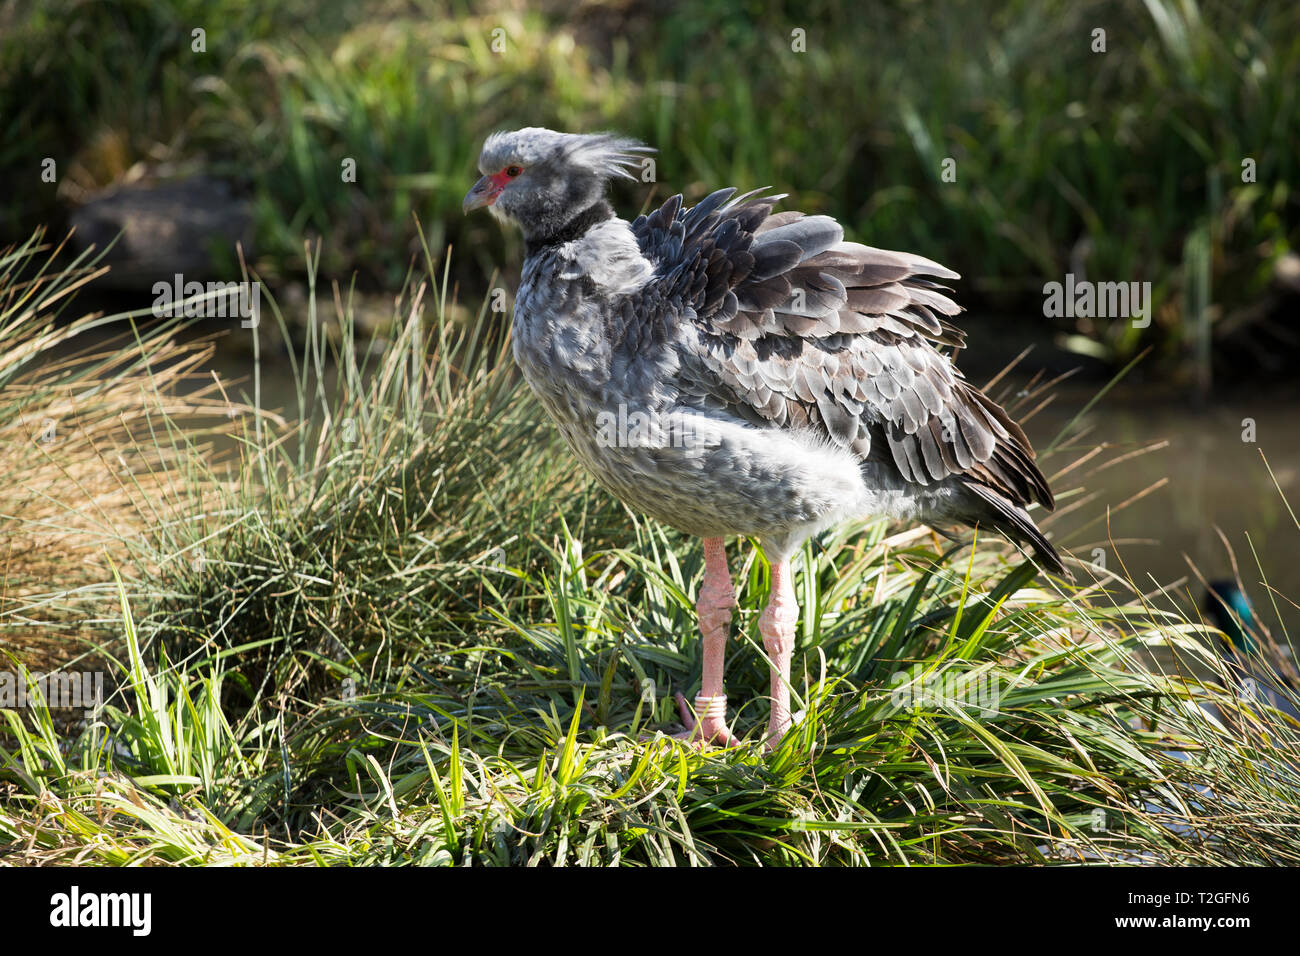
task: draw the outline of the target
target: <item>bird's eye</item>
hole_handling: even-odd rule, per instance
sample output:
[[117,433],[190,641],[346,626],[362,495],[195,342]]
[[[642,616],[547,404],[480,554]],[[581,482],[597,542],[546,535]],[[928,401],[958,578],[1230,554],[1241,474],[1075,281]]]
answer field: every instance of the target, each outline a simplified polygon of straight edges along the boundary
[[517,165],[511,165],[505,171],[508,177],[516,177],[522,173],[522,168]]

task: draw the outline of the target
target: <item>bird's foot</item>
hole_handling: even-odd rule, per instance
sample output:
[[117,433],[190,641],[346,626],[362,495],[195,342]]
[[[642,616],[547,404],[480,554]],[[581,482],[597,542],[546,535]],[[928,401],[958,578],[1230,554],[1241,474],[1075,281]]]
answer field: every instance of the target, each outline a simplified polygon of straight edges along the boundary
[[767,733],[765,737],[764,744],[766,751],[770,753],[776,749],[793,724],[790,714],[781,715],[773,713],[769,721]]
[[694,713],[681,692],[675,695],[681,718],[687,729],[671,736],[699,748],[714,745],[729,747],[740,745],[740,741],[729,729],[725,720],[726,696],[696,696]]

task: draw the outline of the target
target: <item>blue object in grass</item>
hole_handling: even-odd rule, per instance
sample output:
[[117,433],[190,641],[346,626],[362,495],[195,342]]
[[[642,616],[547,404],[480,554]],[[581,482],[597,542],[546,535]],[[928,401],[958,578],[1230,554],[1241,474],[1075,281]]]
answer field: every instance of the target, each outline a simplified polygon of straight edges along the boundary
[[1226,635],[1232,647],[1247,655],[1255,654],[1258,649],[1257,629],[1258,623],[1254,610],[1249,600],[1235,582],[1228,580],[1217,580],[1209,584],[1203,602],[1203,610],[1217,627]]
[[1229,579],[1210,582],[1203,599],[1202,610],[1212,622],[1226,636],[1226,645],[1220,654],[1236,676],[1240,692],[1248,694],[1299,720],[1300,710],[1295,703],[1296,689],[1287,678],[1260,658],[1260,623],[1251,603],[1238,585]]

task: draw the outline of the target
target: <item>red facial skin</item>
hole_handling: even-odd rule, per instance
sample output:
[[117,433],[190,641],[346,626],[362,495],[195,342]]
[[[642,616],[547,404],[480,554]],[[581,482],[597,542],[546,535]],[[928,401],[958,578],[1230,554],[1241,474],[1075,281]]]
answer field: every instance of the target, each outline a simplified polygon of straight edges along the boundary
[[495,173],[486,175],[480,179],[466,196],[463,205],[463,211],[468,212],[475,209],[493,205],[508,183],[523,171],[519,166],[509,166]]
[[494,193],[498,195],[505,187],[512,178],[504,169],[488,177],[494,186]]

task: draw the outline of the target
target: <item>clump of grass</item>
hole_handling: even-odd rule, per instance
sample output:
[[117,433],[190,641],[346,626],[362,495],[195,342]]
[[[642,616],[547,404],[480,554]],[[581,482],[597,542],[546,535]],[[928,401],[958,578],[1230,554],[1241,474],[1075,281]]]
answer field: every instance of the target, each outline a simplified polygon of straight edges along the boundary
[[[97,619],[118,692],[81,729],[57,730],[48,707],[8,713],[0,754],[0,832],[21,859],[107,863],[416,863],[471,865],[665,864],[1256,863],[1296,862],[1297,726],[1274,708],[1235,695],[1209,627],[1143,600],[1114,575],[1088,589],[1035,580],[1035,570],[983,539],[942,552],[924,529],[893,534],[881,523],[845,527],[807,546],[796,565],[802,613],[793,690],[803,718],[772,755],[761,749],[767,671],[756,630],[769,579],[761,554],[745,552],[728,686],[743,747],[699,753],[656,734],[675,722],[671,691],[692,692],[701,672],[693,599],[703,567],[697,546],[627,513],[578,475],[506,361],[500,318],[484,306],[470,323],[451,323],[445,271],[429,255],[395,303],[391,334],[371,347],[355,341],[347,294],[334,290],[339,336],[325,335],[313,283],[307,341],[296,366],[300,409],[288,422],[265,413],[240,416],[239,452],[227,471],[180,441],[151,498],[156,519],[124,553],[122,579],[103,582],[116,610]],[[1155,646],[1197,656],[1220,680],[1161,673],[1145,656]],[[62,504],[74,515],[82,502],[70,491]],[[187,481],[207,489],[197,509]]]
[[[0,634],[7,646],[22,648],[29,661],[65,661],[79,649],[79,639],[96,641],[97,616],[92,609],[112,599],[105,557],[125,562],[134,557],[131,541],[164,519],[153,504],[162,496],[194,502],[197,511],[205,488],[198,480],[182,481],[186,461],[205,455],[230,404],[220,398],[218,386],[199,371],[211,356],[210,343],[181,344],[175,338],[178,320],[160,320],[142,337],[131,322],[135,314],[64,316],[79,290],[105,272],[93,250],[62,261],[63,244],[50,244],[39,231],[23,243],[0,252],[0,458],[0,624]],[[153,570],[152,557],[132,568],[138,576]]]

